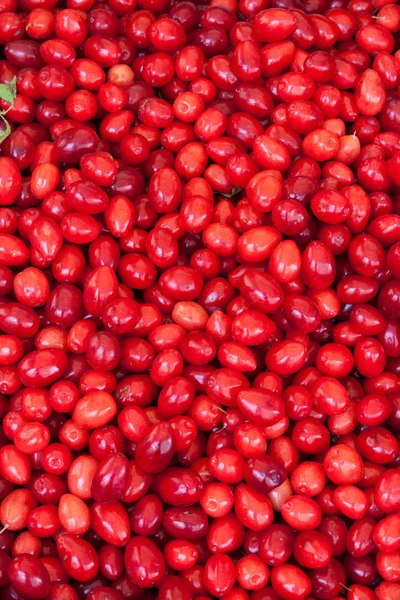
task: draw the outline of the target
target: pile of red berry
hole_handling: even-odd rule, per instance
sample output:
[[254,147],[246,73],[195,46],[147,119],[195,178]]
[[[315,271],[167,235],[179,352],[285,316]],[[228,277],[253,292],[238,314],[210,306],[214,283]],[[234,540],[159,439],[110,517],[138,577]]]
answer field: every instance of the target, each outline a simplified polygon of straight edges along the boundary
[[400,5],[388,0],[210,0],[208,5],[189,0],[0,0],[0,551],[0,598],[11,600],[400,600]]

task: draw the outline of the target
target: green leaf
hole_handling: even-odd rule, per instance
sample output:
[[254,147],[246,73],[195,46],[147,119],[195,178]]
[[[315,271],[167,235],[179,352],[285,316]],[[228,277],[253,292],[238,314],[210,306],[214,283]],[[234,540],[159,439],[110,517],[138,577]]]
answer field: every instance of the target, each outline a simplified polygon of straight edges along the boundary
[[5,84],[0,84],[0,98],[9,104],[8,108],[5,110],[0,110],[0,117],[4,123],[5,129],[0,132],[0,144],[9,136],[11,132],[11,128],[8,122],[3,116],[14,106],[14,102],[16,95],[16,83],[17,79],[15,76],[9,83]]
[[232,192],[228,193],[223,193],[219,194],[222,195],[225,197],[230,198],[234,196],[240,192],[242,188],[234,187],[232,189]]
[[14,100],[16,96],[16,83],[17,79],[15,76],[9,83],[5,84],[0,84],[0,98],[9,103],[10,105],[9,109],[10,108],[14,105]]
[[2,131],[0,131],[0,144],[9,136],[11,132],[11,128],[8,122],[3,116],[4,115],[0,114],[0,118],[4,121],[5,125],[5,129]]

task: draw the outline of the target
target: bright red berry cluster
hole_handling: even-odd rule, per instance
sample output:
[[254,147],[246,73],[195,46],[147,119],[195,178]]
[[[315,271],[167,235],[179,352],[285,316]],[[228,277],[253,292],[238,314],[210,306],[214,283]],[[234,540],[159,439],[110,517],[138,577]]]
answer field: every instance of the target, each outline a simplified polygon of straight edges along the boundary
[[400,600],[400,5],[390,0],[210,0],[207,5],[185,0],[0,0],[0,495],[0,597],[7,600]]

